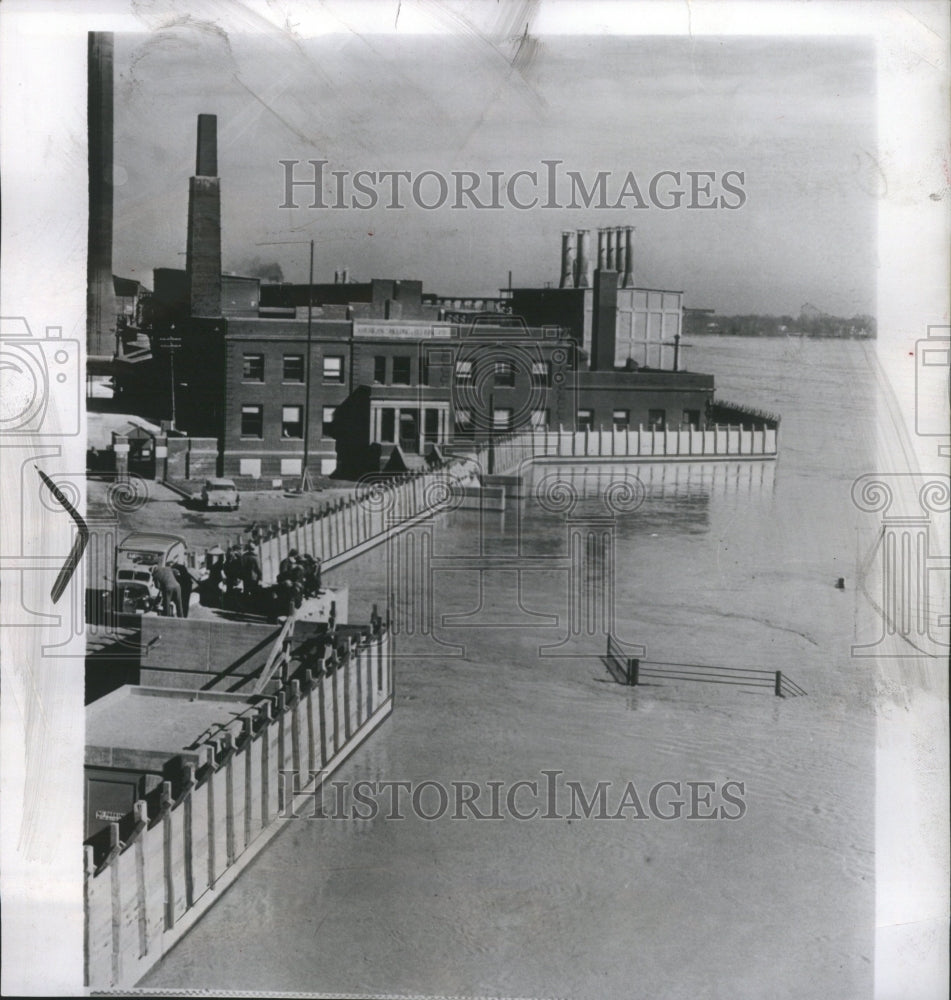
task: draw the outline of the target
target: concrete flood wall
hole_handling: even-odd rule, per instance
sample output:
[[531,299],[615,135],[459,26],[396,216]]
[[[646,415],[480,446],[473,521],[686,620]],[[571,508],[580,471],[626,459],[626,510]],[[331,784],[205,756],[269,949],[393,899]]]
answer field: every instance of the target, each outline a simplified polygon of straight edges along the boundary
[[331,502],[298,516],[260,527],[249,536],[239,536],[238,542],[252,541],[256,545],[266,586],[276,581],[279,564],[292,548],[319,555],[327,571],[459,499],[464,508],[487,504],[489,509],[501,509],[507,494],[515,495],[512,487],[492,478],[529,462],[584,460],[655,461],[770,460],[778,456],[778,427],[737,425],[709,426],[704,429],[644,429],[572,431],[558,430],[535,430],[506,435],[485,444],[456,448],[456,455],[442,465],[423,472],[359,483],[354,497]]
[[312,792],[392,711],[393,684],[391,639],[388,631],[355,642],[332,671],[305,672],[303,680],[292,680],[274,698],[263,700],[256,711],[243,719],[240,733],[228,731],[199,747],[204,764],[186,767],[181,787],[176,793],[167,781],[151,813],[145,800],[135,803],[134,827],[124,843],[119,840],[119,824],[111,825],[112,846],[105,858],[97,859],[91,846],[85,848],[86,985],[93,990],[132,986],[180,939],[289,819],[292,812],[313,812],[313,798],[304,794],[294,806],[288,770],[299,774],[299,792]]

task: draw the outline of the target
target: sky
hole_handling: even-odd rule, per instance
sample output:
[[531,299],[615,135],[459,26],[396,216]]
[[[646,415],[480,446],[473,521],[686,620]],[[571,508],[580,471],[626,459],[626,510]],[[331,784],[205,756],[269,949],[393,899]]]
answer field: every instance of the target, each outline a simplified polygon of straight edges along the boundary
[[[114,271],[151,284],[153,267],[184,267],[188,179],[194,172],[196,116],[204,112],[218,115],[224,270],[246,273],[278,264],[286,280],[306,281],[309,239],[316,245],[316,281],[331,281],[336,268],[347,267],[352,278],[419,278],[427,291],[450,296],[492,294],[511,278],[516,287],[558,283],[562,231],[635,225],[635,280],[638,285],[684,290],[686,305],[730,313],[797,314],[805,302],[838,316],[875,312],[876,214],[883,187],[876,157],[874,48],[871,41],[847,37],[694,37],[515,36],[506,44],[491,43],[476,34],[425,36],[338,34],[305,41],[287,33],[233,35],[188,20],[146,35],[116,35]],[[535,170],[544,173],[543,159],[559,160],[558,208],[517,209],[502,192],[502,209],[452,208],[453,191],[444,206],[429,210],[416,206],[408,189],[401,210],[389,207],[389,183],[378,182],[376,208],[312,208],[308,190],[295,190],[296,208],[283,208],[286,159],[301,161],[295,176],[309,176],[311,159],[325,160],[326,206],[335,202],[330,171],[474,171],[481,181],[477,196],[488,201],[489,171]],[[659,208],[650,202],[649,183],[661,171],[702,171],[715,173],[710,193],[729,195],[721,186],[725,171],[742,171],[743,205],[734,209]],[[613,206],[630,171],[648,207],[570,207],[569,171],[577,171],[589,188],[599,171],[607,171],[608,203]],[[435,202],[439,190],[431,176],[419,189],[423,201]],[[515,196],[530,202],[532,183],[523,177]]]

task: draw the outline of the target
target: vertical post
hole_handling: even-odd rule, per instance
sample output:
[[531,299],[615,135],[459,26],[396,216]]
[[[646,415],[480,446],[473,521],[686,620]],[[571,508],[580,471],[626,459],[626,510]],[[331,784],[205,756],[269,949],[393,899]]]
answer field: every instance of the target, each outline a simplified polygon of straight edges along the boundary
[[639,682],[639,659],[635,658],[628,658],[628,683],[632,686],[637,686]]
[[775,677],[774,694],[779,697],[782,697],[782,672],[778,670],[775,673]]
[[308,468],[309,456],[310,428],[310,404],[312,375],[311,371],[312,355],[312,321],[314,254],[314,241],[310,240],[307,325],[307,337],[305,371],[306,382],[305,387],[303,460],[300,486],[301,492],[310,485]]

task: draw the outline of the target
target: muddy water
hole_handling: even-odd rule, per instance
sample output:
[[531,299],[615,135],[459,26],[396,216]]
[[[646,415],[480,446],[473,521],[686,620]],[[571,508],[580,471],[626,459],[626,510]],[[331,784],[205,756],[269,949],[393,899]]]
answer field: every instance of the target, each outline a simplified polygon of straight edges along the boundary
[[[585,526],[612,515],[614,587],[602,592],[620,640],[645,647],[644,660],[783,670],[809,694],[780,700],[763,689],[652,680],[633,690],[614,684],[600,660],[602,635],[571,635],[573,579],[565,513],[543,488],[501,515],[456,511],[433,526],[434,634],[401,635],[395,712],[386,726],[337,773],[340,780],[474,782],[488,796],[488,782],[545,781],[542,771],[556,771],[591,794],[604,781],[611,814],[629,782],[644,802],[646,819],[564,818],[571,810],[559,799],[556,819],[484,819],[419,818],[404,804],[404,820],[385,819],[390,801],[382,798],[376,819],[301,819],[288,827],[142,986],[408,994],[604,997],[859,997],[872,995],[874,719],[869,668],[849,655],[868,623],[854,581],[869,552],[868,525],[848,500],[852,480],[870,469],[875,409],[866,356],[860,343],[710,339],[693,349],[690,367],[716,373],[720,396],[783,413],[779,463],[533,470],[534,486],[555,473],[568,480],[575,499],[569,517]],[[743,815],[737,820],[661,819],[646,804],[657,782],[743,782]],[[350,584],[353,617],[391,588],[405,616],[418,599],[387,580],[387,556],[382,548],[337,571],[334,579]],[[619,513],[604,508],[605,484],[637,477],[635,509]],[[579,572],[588,586],[603,580],[602,563],[586,563]],[[435,798],[420,799],[427,814],[439,810]],[[530,794],[516,802],[529,812]]]

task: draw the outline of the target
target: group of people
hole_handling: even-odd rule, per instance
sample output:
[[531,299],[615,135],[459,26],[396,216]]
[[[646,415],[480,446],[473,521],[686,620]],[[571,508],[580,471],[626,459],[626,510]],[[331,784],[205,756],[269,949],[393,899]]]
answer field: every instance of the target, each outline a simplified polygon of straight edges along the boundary
[[308,553],[301,554],[297,549],[291,549],[286,557],[281,561],[277,578],[275,597],[279,615],[291,615],[295,609],[300,609],[304,597],[317,597],[321,592],[321,560]]
[[[262,568],[254,546],[249,543],[242,546],[235,543],[224,554],[218,549],[217,558],[209,559],[206,574],[198,582],[201,603],[206,606],[251,609],[266,613],[273,618],[291,614],[301,607],[304,598],[317,597],[322,593],[321,559],[293,548],[280,563],[275,586],[268,590],[262,588]],[[195,580],[187,567],[181,564],[152,567],[152,578],[158,594],[159,612],[165,616],[186,618]]]

